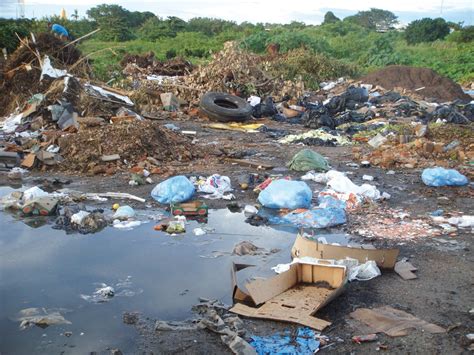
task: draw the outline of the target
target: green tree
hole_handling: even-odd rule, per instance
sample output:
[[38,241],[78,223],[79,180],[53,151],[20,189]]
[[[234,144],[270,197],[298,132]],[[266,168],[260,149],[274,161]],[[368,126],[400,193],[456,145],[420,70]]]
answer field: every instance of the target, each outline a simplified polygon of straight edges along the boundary
[[372,8],[368,11],[360,11],[356,14],[345,18],[344,21],[352,22],[364,27],[374,30],[387,30],[393,27],[397,22],[397,16],[390,11],[374,8]]
[[432,42],[439,39],[444,39],[450,32],[449,26],[445,20],[441,18],[432,19],[430,18],[422,18],[424,19],[414,21],[409,24],[405,31],[405,38],[408,44],[415,44],[425,42]]
[[188,21],[187,26],[187,30],[190,32],[200,32],[204,34],[209,36],[216,35],[228,30],[232,29],[237,30],[237,25],[235,22],[218,19],[210,18],[196,17],[198,18],[193,18]]
[[337,17],[335,15],[332,11],[327,11],[324,17],[323,25],[326,24],[328,24],[340,22],[340,19]]
[[137,28],[143,25],[148,19],[157,18],[155,14],[151,12],[148,11],[144,12],[135,11],[133,12],[129,12],[128,17],[127,15],[129,25],[134,28]]
[[72,15],[70,16],[76,21],[77,21],[79,17],[78,12],[77,8],[76,10],[75,8],[74,11]]
[[140,38],[146,39],[151,41],[155,41],[161,38],[168,37],[172,37],[176,36],[176,33],[172,31],[166,21],[162,20],[158,18],[151,18],[145,21],[145,22],[138,31]]
[[99,36],[102,40],[121,41],[129,40],[133,38],[130,28],[129,17],[130,19],[130,12],[118,5],[112,5],[102,4],[87,10],[87,15],[96,22],[97,22],[101,29]]

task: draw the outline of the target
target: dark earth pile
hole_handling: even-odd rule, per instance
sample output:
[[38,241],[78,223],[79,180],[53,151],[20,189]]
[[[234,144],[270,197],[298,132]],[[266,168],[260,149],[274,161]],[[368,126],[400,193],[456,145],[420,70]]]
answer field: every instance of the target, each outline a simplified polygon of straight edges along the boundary
[[434,98],[442,102],[449,101],[453,101],[459,99],[469,101],[470,97],[466,94],[459,85],[447,77],[441,76],[431,69],[405,66],[389,66],[370,74],[360,79],[365,83],[378,85],[388,90],[396,88],[403,88],[409,90],[415,90],[423,87],[425,88],[416,92],[427,98]]
[[[106,167],[112,165],[122,164],[124,160],[135,164],[148,158],[153,158],[160,163],[179,162],[187,162],[199,157],[199,150],[191,143],[190,138],[162,127],[159,122],[149,121],[133,121],[104,126],[100,128],[95,127],[83,129],[76,133],[67,135],[58,139],[61,154],[65,159],[60,168],[68,171],[85,172],[92,172],[101,166]],[[105,163],[100,160],[103,155],[112,155],[120,154],[120,161],[109,163]]]

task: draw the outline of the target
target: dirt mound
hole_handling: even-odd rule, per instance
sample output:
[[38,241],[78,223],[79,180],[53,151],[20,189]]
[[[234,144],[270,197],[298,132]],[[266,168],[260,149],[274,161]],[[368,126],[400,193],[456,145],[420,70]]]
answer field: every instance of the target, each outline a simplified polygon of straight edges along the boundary
[[378,71],[372,73],[360,79],[367,84],[378,85],[386,89],[391,90],[395,88],[401,88],[409,90],[423,89],[417,91],[417,93],[427,98],[434,98],[441,101],[453,101],[458,99],[465,100],[470,100],[469,96],[463,92],[462,87],[447,77],[441,76],[431,69],[405,66],[389,66]]
[[[133,121],[92,128],[81,129],[78,133],[65,135],[59,139],[58,143],[64,162],[59,165],[59,169],[78,172],[105,172],[106,168],[121,166],[128,168],[122,161],[126,160],[129,164],[135,164],[148,158],[152,158],[160,163],[177,162],[186,162],[199,157],[199,152],[187,137],[164,128],[158,122],[148,121]],[[112,155],[119,154],[121,159],[108,163],[101,160],[102,155]]]
[[[41,72],[41,66],[38,60],[38,56],[42,60],[46,54],[51,60],[53,67],[61,69],[68,69],[81,58],[81,54],[79,50],[72,45],[64,47],[66,43],[57,38],[53,35],[48,33],[40,33],[35,39],[27,38],[8,59],[3,66],[2,76],[4,80],[1,81],[0,90],[3,94],[0,98],[0,116],[8,115],[21,105],[34,94],[42,92],[47,89],[51,80],[45,78],[42,82],[39,81]],[[79,72],[84,75],[84,66],[87,64],[85,60],[80,67],[76,67],[75,73]]]

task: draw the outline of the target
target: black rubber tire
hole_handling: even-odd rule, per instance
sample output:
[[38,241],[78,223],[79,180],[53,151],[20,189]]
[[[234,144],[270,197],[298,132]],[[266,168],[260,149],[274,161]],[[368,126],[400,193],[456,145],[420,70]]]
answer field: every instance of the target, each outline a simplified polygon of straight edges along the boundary
[[201,112],[213,120],[221,122],[240,122],[249,119],[252,113],[252,107],[248,102],[241,98],[233,95],[217,92],[208,92],[201,98],[200,107]]

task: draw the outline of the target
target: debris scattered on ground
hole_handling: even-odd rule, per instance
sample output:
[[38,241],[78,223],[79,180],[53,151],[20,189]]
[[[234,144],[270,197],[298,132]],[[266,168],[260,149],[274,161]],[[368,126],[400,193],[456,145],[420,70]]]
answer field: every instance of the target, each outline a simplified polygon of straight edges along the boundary
[[15,320],[20,322],[20,330],[23,330],[35,325],[41,328],[46,328],[51,325],[72,324],[71,322],[64,318],[62,314],[68,312],[67,310],[63,309],[32,308],[31,308],[27,308],[20,311],[15,318]]
[[389,306],[384,306],[373,309],[360,308],[351,313],[350,317],[359,321],[368,326],[372,331],[372,333],[377,333],[382,332],[392,337],[405,336],[411,331],[415,329],[433,334],[445,333],[446,330],[437,325],[425,321],[403,311],[395,309]]
[[410,263],[410,262],[403,260],[396,262],[394,270],[397,274],[405,280],[409,280],[416,279],[417,277],[415,273],[413,272],[419,270]]
[[296,334],[291,333],[287,331],[283,334],[276,334],[264,337],[254,335],[250,336],[250,345],[255,348],[257,354],[275,354],[279,353],[288,354],[313,354],[318,351],[320,343],[316,338],[316,333],[312,330],[308,328],[300,328],[297,329]]

